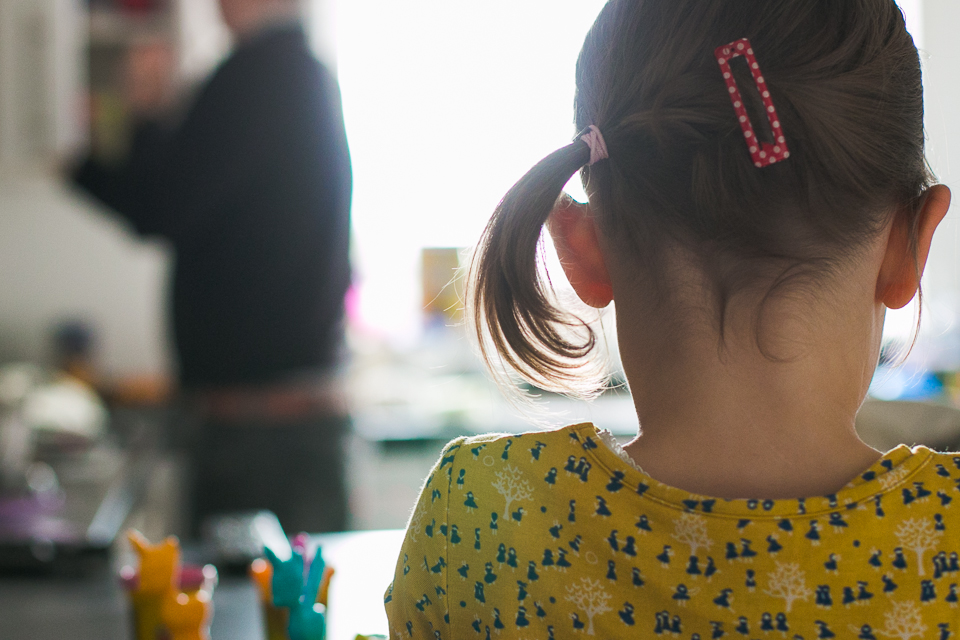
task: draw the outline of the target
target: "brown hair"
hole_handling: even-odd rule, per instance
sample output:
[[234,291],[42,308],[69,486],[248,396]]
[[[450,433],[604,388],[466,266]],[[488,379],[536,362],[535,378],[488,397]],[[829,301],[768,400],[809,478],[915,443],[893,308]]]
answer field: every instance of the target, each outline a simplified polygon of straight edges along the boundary
[[[578,140],[543,159],[506,194],[489,221],[472,263],[470,300],[484,358],[491,362],[491,347],[526,379],[546,389],[566,390],[579,378],[578,365],[595,345],[595,335],[583,321],[557,308],[536,260],[542,229],[566,182],[580,169],[604,235],[617,240],[648,274],[658,272],[664,247],[675,242],[696,250],[717,291],[720,330],[729,297],[756,282],[759,264],[780,270],[771,291],[798,279],[820,277],[878,233],[897,211],[914,230],[922,196],[931,179],[924,155],[922,83],[918,53],[893,0],[609,0],[587,36],[577,64],[575,118],[578,131],[594,124],[603,132],[611,157],[588,168],[588,146]],[[792,152],[789,160],[759,170],[753,165],[714,54],[715,48],[745,36],[751,40]],[[734,62],[734,72],[754,123],[763,123],[762,106],[747,68]],[[584,327],[579,339],[566,331]]]

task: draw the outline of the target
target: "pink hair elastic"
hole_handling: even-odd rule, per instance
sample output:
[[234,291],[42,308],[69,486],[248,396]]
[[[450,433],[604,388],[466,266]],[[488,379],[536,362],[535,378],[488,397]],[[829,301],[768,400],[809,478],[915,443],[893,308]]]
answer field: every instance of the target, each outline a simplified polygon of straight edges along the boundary
[[[761,168],[789,158],[790,152],[783,134],[780,121],[764,78],[755,57],[752,46],[747,38],[744,38],[719,47],[715,51],[715,55],[722,71],[734,108],[738,117],[753,160],[756,167]],[[754,127],[747,113],[742,96],[731,69],[730,60],[739,56],[744,56],[750,69],[765,108],[766,116],[774,137],[774,143],[761,142],[757,137]]]
[[587,144],[590,150],[590,158],[589,165],[592,165],[599,161],[609,157],[607,147],[604,139],[598,127],[591,125],[577,137]]

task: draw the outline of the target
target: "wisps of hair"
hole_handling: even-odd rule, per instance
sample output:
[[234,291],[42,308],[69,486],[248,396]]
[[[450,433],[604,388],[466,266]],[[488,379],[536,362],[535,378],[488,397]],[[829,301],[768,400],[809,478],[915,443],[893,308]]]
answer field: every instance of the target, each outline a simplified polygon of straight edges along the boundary
[[501,201],[487,225],[471,262],[468,295],[468,316],[477,335],[482,358],[501,384],[508,379],[501,364],[516,372],[529,383],[544,390],[588,397],[599,385],[599,372],[584,359],[595,347],[596,335],[587,322],[559,308],[550,280],[540,268],[543,254],[542,235],[545,223],[571,177],[589,161],[590,153],[586,144],[578,140],[552,153],[537,164],[511,188]]

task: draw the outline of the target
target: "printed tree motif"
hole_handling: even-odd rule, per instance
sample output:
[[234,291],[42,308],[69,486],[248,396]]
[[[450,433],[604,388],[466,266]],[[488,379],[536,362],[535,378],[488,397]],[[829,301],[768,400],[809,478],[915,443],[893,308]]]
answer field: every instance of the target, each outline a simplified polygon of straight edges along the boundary
[[509,464],[495,474],[496,480],[492,485],[506,500],[503,516],[509,523],[510,515],[510,509],[512,502],[520,500],[532,500],[533,488],[529,481],[523,478],[523,475],[519,468]]
[[922,519],[909,519],[902,522],[899,527],[895,530],[895,534],[903,547],[913,550],[917,555],[918,573],[919,577],[925,575],[923,556],[926,551],[934,549],[943,533],[942,531],[936,531],[933,521]]
[[710,550],[712,543],[708,536],[707,531],[706,519],[701,516],[691,513],[683,513],[676,522],[675,531],[672,537],[682,543],[690,546],[690,556],[696,556],[699,549]]
[[909,469],[903,466],[901,466],[880,475],[878,479],[881,485],[884,489],[888,489],[901,482],[909,473]]
[[886,628],[877,632],[881,634],[902,640],[909,640],[917,636],[922,638],[928,627],[923,624],[922,617],[919,605],[915,602],[892,602],[892,609],[885,614]]
[[417,542],[417,536],[422,532],[422,522],[427,512],[427,507],[425,501],[420,501],[412,515],[408,525],[408,529],[410,533],[410,538],[412,542]]
[[798,563],[778,563],[773,573],[768,574],[768,587],[765,591],[769,596],[785,599],[785,611],[789,613],[795,600],[806,600],[809,596],[809,591],[806,586],[805,579],[805,574]]
[[566,589],[568,593],[565,599],[584,611],[588,619],[587,634],[595,635],[593,622],[595,615],[614,610],[608,605],[611,595],[605,592],[600,581],[582,577],[579,584],[568,585]]

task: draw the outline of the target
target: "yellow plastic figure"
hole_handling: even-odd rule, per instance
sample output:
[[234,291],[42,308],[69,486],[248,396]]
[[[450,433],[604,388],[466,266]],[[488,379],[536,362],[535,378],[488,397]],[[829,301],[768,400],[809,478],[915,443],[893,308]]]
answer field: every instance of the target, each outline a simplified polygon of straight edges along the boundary
[[250,576],[258,587],[266,630],[267,640],[289,640],[287,633],[287,627],[289,620],[289,609],[274,606],[271,585],[273,574],[273,566],[264,559],[257,559],[250,566]]
[[212,614],[211,594],[203,588],[191,593],[172,591],[168,592],[163,601],[161,609],[161,621],[169,633],[170,640],[210,640],[209,625]]
[[177,591],[181,564],[179,541],[174,537],[169,537],[157,545],[151,545],[147,539],[136,530],[129,530],[128,538],[140,561],[139,575],[130,592],[132,605],[136,640],[156,640],[163,637],[164,631],[161,616],[161,608],[168,594]]
[[126,584],[132,605],[136,640],[209,640],[209,625],[212,615],[212,596],[217,580],[217,571],[211,564],[204,567],[182,566],[179,543],[176,537],[169,537],[158,545],[152,545],[140,532],[129,530],[128,538],[140,561],[139,570],[126,566],[121,574]]

